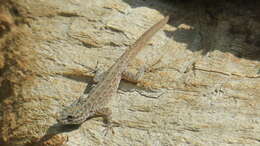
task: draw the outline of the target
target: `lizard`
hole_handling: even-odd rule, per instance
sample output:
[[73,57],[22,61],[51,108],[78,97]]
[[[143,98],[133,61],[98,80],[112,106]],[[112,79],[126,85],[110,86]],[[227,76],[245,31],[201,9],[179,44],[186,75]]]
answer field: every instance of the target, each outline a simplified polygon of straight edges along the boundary
[[77,100],[70,105],[66,107],[60,112],[56,118],[58,123],[62,125],[80,125],[85,122],[85,121],[94,117],[103,117],[104,122],[108,128],[111,128],[112,122],[111,124],[112,118],[112,111],[107,106],[110,100],[112,100],[112,96],[116,93],[123,73],[126,70],[129,63],[148,42],[156,32],[157,32],[169,21],[169,16],[164,17],[164,18],[154,25],[139,37],[136,42],[127,49],[119,58],[108,70],[102,79],[97,84],[94,88],[89,91],[88,95],[84,94]]

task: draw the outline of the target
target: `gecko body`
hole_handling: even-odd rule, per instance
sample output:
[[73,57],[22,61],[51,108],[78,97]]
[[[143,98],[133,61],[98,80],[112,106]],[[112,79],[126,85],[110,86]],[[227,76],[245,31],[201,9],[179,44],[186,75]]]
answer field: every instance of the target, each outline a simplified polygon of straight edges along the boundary
[[154,25],[143,34],[134,44],[129,47],[113,65],[109,69],[106,74],[98,84],[90,91],[88,95],[84,94],[76,101],[69,106],[64,108],[62,112],[58,114],[57,120],[59,124],[63,125],[67,125],[82,124],[87,120],[93,117],[98,116],[102,116],[106,123],[110,124],[112,111],[106,107],[108,103],[112,100],[112,96],[116,93],[122,76],[122,73],[126,70],[129,63],[147,43],[156,32],[158,31],[168,22],[169,16],[167,16]]

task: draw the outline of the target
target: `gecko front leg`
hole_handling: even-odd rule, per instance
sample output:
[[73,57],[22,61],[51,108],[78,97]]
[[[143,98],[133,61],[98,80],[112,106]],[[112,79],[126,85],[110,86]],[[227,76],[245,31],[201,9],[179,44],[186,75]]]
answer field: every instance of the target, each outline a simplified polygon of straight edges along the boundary
[[112,121],[112,110],[108,108],[103,108],[101,109],[100,109],[96,111],[94,116],[97,117],[101,117],[103,118],[103,122],[105,123],[106,130],[105,128],[105,135],[107,135],[108,131],[111,131],[113,135],[115,133],[113,129],[113,127],[118,127],[119,125],[119,123]]

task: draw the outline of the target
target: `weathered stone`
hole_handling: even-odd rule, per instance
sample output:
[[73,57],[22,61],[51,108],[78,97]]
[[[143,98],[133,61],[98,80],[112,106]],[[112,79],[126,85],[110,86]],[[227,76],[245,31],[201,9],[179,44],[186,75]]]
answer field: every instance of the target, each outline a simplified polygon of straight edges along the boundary
[[[28,144],[81,146],[92,145],[226,145],[230,144],[239,145],[260,145],[260,61],[260,30],[259,11],[257,7],[258,2],[252,1],[245,3],[239,1],[231,3],[224,1],[213,4],[194,1],[185,3],[181,1],[175,3],[157,0],[145,1],[133,0],[129,1],[107,0],[36,0],[32,1],[24,0],[4,0],[0,6],[0,75],[1,141],[3,145],[24,145]],[[87,121],[78,129],[65,131],[56,125],[55,114],[60,110],[83,94],[88,84],[94,75],[93,71],[96,67],[102,70],[108,69],[124,51],[129,46],[147,29],[167,14],[172,14],[172,18],[168,25],[153,38],[149,45],[145,47],[132,63],[128,71],[136,73],[141,66],[145,65],[147,69],[143,77],[136,84],[122,81],[118,95],[111,102],[113,113],[113,119],[122,125],[115,128],[115,135],[104,136],[103,122],[99,117]]]

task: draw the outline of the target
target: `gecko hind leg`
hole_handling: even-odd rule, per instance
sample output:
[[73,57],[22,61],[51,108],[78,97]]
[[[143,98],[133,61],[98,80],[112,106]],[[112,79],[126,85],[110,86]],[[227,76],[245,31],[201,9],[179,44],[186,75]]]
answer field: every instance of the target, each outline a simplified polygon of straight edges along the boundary
[[122,78],[126,80],[131,82],[138,83],[144,75],[145,71],[146,73],[147,67],[145,66],[141,66],[143,67],[139,67],[139,68],[136,72],[132,72],[127,70],[122,73]]

